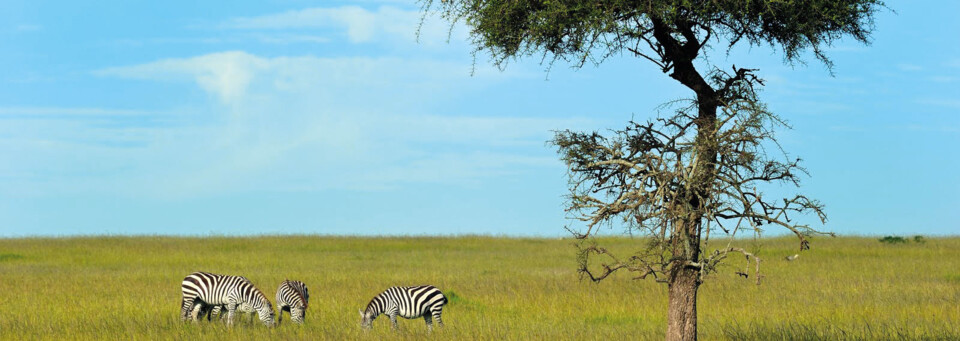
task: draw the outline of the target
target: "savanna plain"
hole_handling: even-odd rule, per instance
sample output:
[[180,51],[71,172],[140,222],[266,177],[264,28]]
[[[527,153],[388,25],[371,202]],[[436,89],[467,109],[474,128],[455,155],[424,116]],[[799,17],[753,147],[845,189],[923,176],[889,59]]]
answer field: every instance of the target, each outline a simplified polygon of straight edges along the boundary
[[[453,340],[662,339],[666,324],[667,287],[649,280],[632,280],[629,273],[617,274],[598,284],[578,278],[573,240],[482,237],[388,237],[266,236],[258,237],[101,237],[0,239],[0,340],[35,340],[298,339],[448,339]],[[699,332],[702,340],[745,339],[768,340],[960,340],[960,238],[927,238],[921,243],[886,244],[868,237],[814,238],[811,250],[802,252],[798,260],[787,262],[783,257],[797,253],[797,239],[783,237],[736,242],[761,257],[762,285],[756,285],[753,273],[747,280],[736,274],[746,265],[742,257],[731,257],[721,271],[707,276],[699,297]],[[291,324],[288,317],[276,329],[242,319],[232,328],[217,322],[186,323],[179,321],[180,283],[185,275],[197,270],[246,276],[273,301],[278,284],[285,279],[299,279],[309,286],[311,297],[304,326]],[[434,284],[445,292],[450,302],[443,311],[445,326],[428,333],[422,320],[400,320],[400,331],[392,331],[385,316],[376,320],[372,331],[361,331],[358,312],[375,294],[392,285]],[[598,241],[622,253],[643,247],[643,239],[613,238]],[[726,241],[713,241],[710,248],[726,245]]]

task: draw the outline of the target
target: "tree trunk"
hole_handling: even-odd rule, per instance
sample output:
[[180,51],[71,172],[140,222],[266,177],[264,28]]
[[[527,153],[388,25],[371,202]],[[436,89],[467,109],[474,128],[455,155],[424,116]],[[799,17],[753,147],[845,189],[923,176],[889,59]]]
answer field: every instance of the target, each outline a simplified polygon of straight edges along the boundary
[[[696,93],[698,113],[695,123],[697,127],[695,172],[690,179],[689,190],[680,199],[689,210],[674,227],[671,236],[673,258],[668,279],[669,291],[667,341],[690,341],[697,340],[697,294],[699,286],[699,269],[691,264],[699,261],[701,226],[705,204],[711,196],[712,187],[716,177],[717,147],[716,143],[717,125],[717,110],[720,103],[716,92],[697,70],[693,63],[703,45],[697,40],[693,24],[682,21],[674,22],[674,27],[669,27],[663,19],[654,16],[652,19],[654,36],[663,47],[666,58],[674,64],[670,76]],[[674,33],[678,33],[686,39],[682,44],[676,39]]]
[[676,272],[675,276],[672,276],[669,286],[668,326],[666,334],[666,340],[671,341],[692,341],[697,340],[697,295],[699,286],[697,269],[688,267],[684,268]]
[[673,257],[668,278],[668,314],[666,340],[671,341],[692,341],[697,340],[697,295],[700,282],[699,269],[689,263],[698,261],[700,250],[700,228],[699,217],[693,221],[680,221],[675,226]]
[[713,182],[716,176],[716,145],[714,141],[716,137],[716,115],[717,105],[713,92],[706,94],[698,94],[698,117],[696,121],[698,133],[696,143],[698,147],[695,167],[696,171],[691,180],[690,191],[685,199],[689,211],[688,220],[681,220],[675,226],[673,233],[673,262],[669,278],[668,324],[666,336],[667,341],[694,341],[698,339],[697,324],[697,295],[700,282],[699,273],[700,269],[691,264],[699,262],[701,229],[701,223],[704,210],[703,206],[709,197]]

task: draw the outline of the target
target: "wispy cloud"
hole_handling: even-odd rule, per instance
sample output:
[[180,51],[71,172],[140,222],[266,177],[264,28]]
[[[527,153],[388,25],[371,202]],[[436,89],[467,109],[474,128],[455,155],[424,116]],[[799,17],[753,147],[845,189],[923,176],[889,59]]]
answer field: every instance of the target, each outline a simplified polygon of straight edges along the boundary
[[[175,115],[182,124],[177,126],[91,125],[89,120],[18,121],[6,128],[47,132],[21,135],[17,144],[35,152],[18,153],[21,163],[9,171],[28,169],[30,175],[66,168],[64,162],[76,163],[68,168],[85,170],[86,180],[67,184],[56,181],[41,184],[21,180],[21,190],[38,190],[46,186],[83,191],[111,190],[166,197],[180,197],[254,190],[304,191],[330,189],[381,190],[420,183],[439,183],[465,187],[544,167],[561,167],[544,143],[555,129],[593,127],[595,121],[574,117],[540,118],[519,116],[513,112],[492,113],[488,116],[467,116],[444,109],[473,90],[495,85],[519,76],[515,73],[483,69],[471,78],[470,63],[392,58],[263,57],[238,50],[181,58],[172,58],[134,65],[112,67],[94,71],[99,77],[174,83],[199,89],[210,94],[211,103],[195,103],[157,115],[148,112],[89,108],[0,108],[0,115],[137,115],[156,116]],[[112,141],[99,141],[105,136],[119,136]],[[69,155],[90,155],[79,160]],[[116,169],[128,170],[117,175]]]
[[[353,98],[360,103],[369,103],[369,99],[362,97],[368,93],[389,94],[399,94],[396,99],[403,100],[406,93],[417,92],[428,94],[443,93],[448,86],[444,83],[453,81],[474,83],[478,81],[515,77],[526,74],[518,68],[505,73],[488,66],[480,67],[470,78],[471,65],[455,62],[435,60],[409,60],[397,58],[374,58],[364,57],[324,58],[309,56],[264,58],[241,51],[228,51],[187,58],[171,58],[143,64],[107,68],[94,71],[97,76],[164,81],[192,81],[208,92],[217,96],[224,104],[237,104],[243,99],[252,83],[266,91],[293,93],[322,89],[311,96],[328,96],[336,94],[335,99]],[[364,90],[383,90],[378,93]]]
[[388,6],[384,6],[375,12],[356,6],[345,6],[336,8],[312,8],[254,17],[244,17],[232,19],[222,25],[226,28],[241,29],[280,29],[303,28],[345,28],[347,36],[351,42],[357,43],[368,42],[372,40],[378,35],[388,34],[395,37],[397,35],[412,37],[413,32],[410,28],[414,28],[420,15],[415,11],[407,11]]
[[[333,30],[345,36],[350,43],[390,42],[413,42],[417,40],[417,29],[421,23],[422,13],[417,10],[402,9],[392,6],[382,6],[375,10],[370,10],[357,6],[344,6],[340,7],[316,7],[259,16],[231,18],[217,26],[222,29],[268,31],[313,30]],[[446,42],[447,35],[450,31],[446,23],[439,20],[426,20],[419,39],[430,44]]]
[[224,103],[237,101],[245,92],[256,72],[268,66],[266,60],[241,52],[223,52],[187,59],[168,59],[140,65],[117,67],[103,69],[93,72],[97,75],[137,79],[160,80],[176,80],[186,77],[193,79],[203,89],[215,95]]

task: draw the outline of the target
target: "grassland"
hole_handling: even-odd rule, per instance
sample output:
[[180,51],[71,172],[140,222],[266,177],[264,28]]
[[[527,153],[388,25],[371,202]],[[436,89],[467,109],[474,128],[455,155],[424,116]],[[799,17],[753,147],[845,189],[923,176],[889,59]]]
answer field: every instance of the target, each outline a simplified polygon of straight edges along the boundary
[[[558,339],[661,339],[665,325],[666,287],[651,281],[637,282],[623,274],[599,284],[578,280],[571,240],[476,237],[434,238],[366,238],[297,236],[236,238],[113,237],[0,239],[0,339],[32,340],[115,339],[131,340],[210,339],[473,339],[553,340]],[[796,252],[797,241],[787,238],[762,240],[757,254],[763,258],[764,283],[758,286],[733,274],[733,266],[708,278],[700,291],[699,310],[701,339],[819,340],[868,339],[960,339],[960,238],[929,238],[925,243],[881,244],[874,238],[815,239],[812,249],[792,263],[781,259]],[[311,289],[311,303],[305,326],[286,324],[272,330],[256,323],[240,323],[231,329],[219,323],[186,324],[179,321],[180,282],[186,274],[198,270],[245,275],[272,298],[279,283],[286,278],[303,280]],[[444,311],[445,328],[427,334],[422,320],[400,320],[401,331],[391,332],[387,319],[377,319],[371,332],[360,331],[358,311],[374,294],[391,285],[433,284],[445,291],[451,302]],[[642,242],[634,239],[611,239],[604,241],[616,249],[627,250]]]

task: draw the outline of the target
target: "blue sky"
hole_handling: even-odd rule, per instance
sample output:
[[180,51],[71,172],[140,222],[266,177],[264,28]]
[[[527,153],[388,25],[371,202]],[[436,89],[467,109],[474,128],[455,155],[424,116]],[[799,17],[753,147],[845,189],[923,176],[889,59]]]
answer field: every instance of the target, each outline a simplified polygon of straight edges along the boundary
[[[576,71],[558,63],[547,76],[537,57],[512,63],[501,73],[480,56],[474,70],[464,27],[454,28],[448,42],[447,25],[438,18],[428,18],[418,43],[414,36],[420,8],[412,1],[171,1],[160,3],[121,1],[73,2],[7,0],[0,3],[0,236],[107,234],[488,234],[566,236],[562,196],[567,192],[564,168],[546,142],[555,129],[591,130],[622,127],[628,120],[653,118],[660,103],[689,94],[643,60],[625,56]],[[846,234],[956,234],[960,229],[960,32],[956,1],[890,1],[897,13],[881,12],[871,46],[844,40],[829,49],[836,77],[809,56],[807,65],[783,65],[781,55],[766,47],[711,51],[712,63],[758,68],[768,83],[762,95],[771,108],[789,120],[794,129],[779,134],[786,151],[803,158],[812,176],[804,181],[802,191],[826,203],[830,220],[824,229]]]

